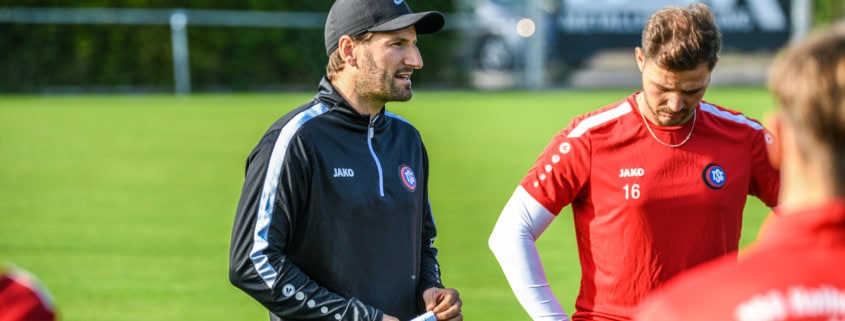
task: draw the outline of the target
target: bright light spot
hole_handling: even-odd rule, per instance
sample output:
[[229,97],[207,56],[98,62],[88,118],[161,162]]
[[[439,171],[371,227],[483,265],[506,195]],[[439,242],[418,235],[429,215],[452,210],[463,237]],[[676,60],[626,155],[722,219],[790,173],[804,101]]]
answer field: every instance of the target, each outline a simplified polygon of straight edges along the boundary
[[517,33],[521,36],[525,38],[531,37],[535,33],[536,29],[534,21],[528,18],[524,18],[519,20],[517,24]]

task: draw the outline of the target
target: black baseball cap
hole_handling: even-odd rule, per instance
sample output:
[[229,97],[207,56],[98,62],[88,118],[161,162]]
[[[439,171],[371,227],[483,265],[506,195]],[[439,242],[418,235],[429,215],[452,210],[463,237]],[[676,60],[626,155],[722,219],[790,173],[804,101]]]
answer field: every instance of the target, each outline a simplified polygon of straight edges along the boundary
[[413,25],[417,34],[430,34],[441,30],[445,23],[445,18],[440,12],[432,11],[413,13],[405,0],[336,0],[329,11],[325,26],[325,43],[328,56],[337,48],[339,39],[344,35],[356,36],[368,32],[385,32],[403,29]]

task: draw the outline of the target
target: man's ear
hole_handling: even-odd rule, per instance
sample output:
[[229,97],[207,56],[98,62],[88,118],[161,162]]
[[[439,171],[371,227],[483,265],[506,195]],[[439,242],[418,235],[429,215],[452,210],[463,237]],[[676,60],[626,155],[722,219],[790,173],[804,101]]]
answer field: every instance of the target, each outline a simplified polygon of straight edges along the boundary
[[642,72],[644,68],[645,60],[644,53],[640,47],[637,47],[633,50],[635,50],[635,57],[639,70]]
[[357,60],[355,56],[355,50],[356,44],[349,35],[343,35],[339,40],[338,49],[345,63],[349,66],[353,67],[357,67]]
[[775,168],[779,170],[783,157],[782,139],[781,141],[783,127],[782,120],[779,113],[770,113],[765,116],[765,133],[766,147],[770,164]]

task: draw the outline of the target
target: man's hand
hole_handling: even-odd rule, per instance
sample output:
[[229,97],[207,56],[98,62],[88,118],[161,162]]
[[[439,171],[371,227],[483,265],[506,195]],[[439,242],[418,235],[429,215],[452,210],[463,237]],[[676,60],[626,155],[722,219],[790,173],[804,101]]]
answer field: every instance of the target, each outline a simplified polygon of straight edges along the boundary
[[400,320],[396,318],[385,313],[383,316],[382,321],[400,321]]
[[463,316],[461,312],[462,302],[459,297],[459,294],[457,290],[450,288],[445,289],[437,288],[430,288],[424,291],[423,296],[427,311],[431,311],[435,313],[437,320],[444,321],[463,321]]

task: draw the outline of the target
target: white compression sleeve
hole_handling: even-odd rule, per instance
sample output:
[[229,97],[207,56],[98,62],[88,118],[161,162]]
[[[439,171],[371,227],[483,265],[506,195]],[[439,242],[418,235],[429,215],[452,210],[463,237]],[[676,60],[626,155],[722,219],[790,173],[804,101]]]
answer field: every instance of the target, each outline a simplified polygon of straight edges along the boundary
[[535,243],[537,239],[556,217],[541,205],[519,185],[505,206],[492,232],[488,242],[489,246],[500,265],[511,287],[519,302],[534,321],[569,321],[568,317],[549,286]]

